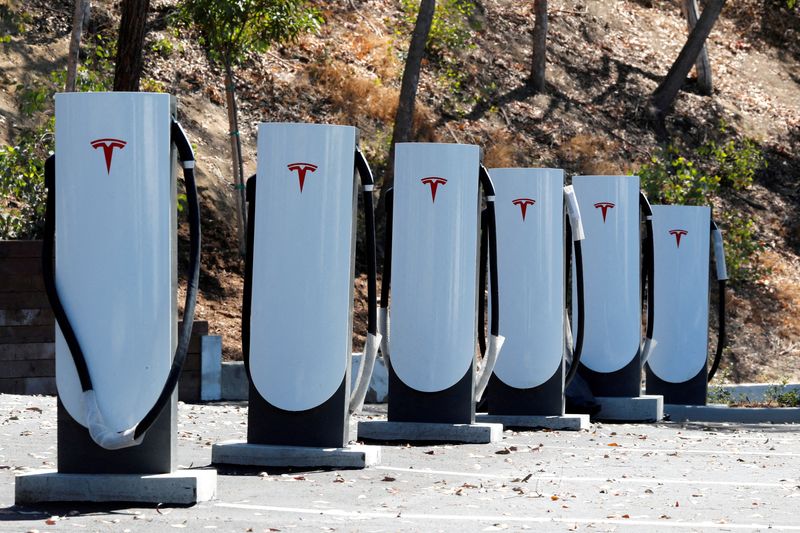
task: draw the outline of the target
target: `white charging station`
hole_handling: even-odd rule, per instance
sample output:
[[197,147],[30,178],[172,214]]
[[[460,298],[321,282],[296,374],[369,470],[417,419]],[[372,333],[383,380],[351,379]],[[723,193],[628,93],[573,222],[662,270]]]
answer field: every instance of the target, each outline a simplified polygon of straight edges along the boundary
[[[489,206],[495,202],[489,175],[481,171],[479,146],[427,143],[401,143],[396,145],[394,181],[386,243],[388,269],[384,267],[381,308],[384,358],[389,361],[388,420],[359,422],[359,437],[377,440],[430,440],[468,442],[486,442],[498,438],[501,425],[475,425],[475,393],[480,384],[475,375],[479,216],[480,202],[479,187],[482,183]],[[486,357],[488,365],[495,359],[502,343],[495,325]],[[386,299],[390,279],[392,284],[390,316]]]
[[[378,462],[379,448],[349,446],[350,374],[357,196],[356,168],[361,173],[368,235],[365,240],[370,255],[371,319],[365,358],[374,361],[380,338],[377,334],[374,262],[374,229],[372,207],[372,177],[358,149],[356,127],[310,124],[267,123],[258,125],[258,175],[248,181],[249,220],[247,261],[242,324],[245,363],[251,383],[250,387],[247,443],[227,442],[213,446],[213,463],[271,466],[338,466],[361,467]],[[371,367],[360,376],[369,383]]]
[[[106,501],[117,500],[192,503],[213,497],[216,485],[216,472],[176,472],[175,454],[177,423],[175,387],[185,355],[191,329],[199,268],[199,216],[193,170],[195,161],[189,143],[175,119],[175,99],[168,94],[116,93],[68,93],[56,95],[55,162],[48,160],[46,170],[49,193],[43,268],[48,295],[56,317],[56,378],[58,390],[58,472],[27,475],[17,478],[17,501]],[[189,287],[186,303],[186,326],[178,333],[177,306],[177,220],[175,156],[184,164],[191,230]],[[50,258],[55,240],[55,274]]]
[[[564,173],[561,169],[493,168],[490,172],[495,186],[496,202],[498,271],[502,272],[499,282],[499,296],[504,336],[503,357],[498,359],[485,394],[487,415],[478,415],[478,420],[497,422],[516,427],[546,427],[550,429],[583,429],[588,427],[588,415],[566,415],[564,395],[566,373],[565,346],[566,269],[567,250],[565,238],[567,202],[565,198]],[[576,237],[582,232],[580,214],[577,210],[572,223]],[[577,305],[578,294],[573,294],[573,305]],[[567,191],[574,198],[571,186]]]
[[646,362],[647,394],[662,394],[667,404],[691,405],[705,405],[709,378],[708,363],[709,289],[709,270],[712,234],[718,245],[714,247],[717,264],[717,279],[722,283],[720,289],[720,335],[717,342],[716,370],[724,343],[724,282],[727,277],[725,270],[721,234],[711,221],[711,208],[704,206],[653,205],[653,214],[656,318],[653,331],[653,347]]
[[[648,266],[648,260],[642,261],[642,219],[649,224],[649,205],[641,194],[638,176],[574,176],[573,183],[582,216],[586,238],[583,248],[585,295],[585,335],[579,373],[586,381],[603,408],[597,417],[612,420],[659,420],[663,415],[663,397],[641,397],[642,352],[647,350],[650,344],[647,337],[643,339],[642,268]],[[652,328],[652,292],[648,296],[648,330]],[[648,240],[645,255],[651,253]],[[640,201],[645,211],[642,217]],[[573,308],[573,320],[578,319]]]

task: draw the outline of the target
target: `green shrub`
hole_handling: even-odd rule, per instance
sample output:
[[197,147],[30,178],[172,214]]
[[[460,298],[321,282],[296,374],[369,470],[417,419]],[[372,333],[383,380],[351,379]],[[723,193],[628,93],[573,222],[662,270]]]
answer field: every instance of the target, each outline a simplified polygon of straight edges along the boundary
[[773,403],[781,407],[795,407],[800,406],[800,390],[793,388],[787,389],[788,380],[783,379],[780,384],[768,387],[765,393],[765,400],[769,403]]
[[[453,91],[458,92],[462,90],[466,76],[465,70],[456,57],[461,51],[476,47],[472,41],[474,31],[480,28],[474,20],[477,5],[475,0],[443,0],[436,3],[434,15],[426,47],[426,51],[430,60],[441,69],[439,79]],[[401,0],[402,17],[401,22],[395,33],[405,39],[413,30],[419,9],[420,2],[416,0]]]
[[[18,108],[34,125],[20,131],[13,145],[0,146],[0,239],[36,239],[42,236],[45,205],[44,162],[54,149],[53,95],[65,86],[66,70],[54,70],[45,80],[17,86]],[[113,47],[108,47],[105,40],[98,37],[93,46],[88,48],[88,57],[78,69],[77,88],[81,91],[102,91],[110,89],[113,78]]]
[[33,239],[40,238],[42,233],[45,204],[44,171],[44,161],[52,149],[53,140],[52,128],[49,123],[46,127],[33,131],[28,131],[21,134],[16,145],[0,147],[0,239]]
[[732,405],[735,403],[735,399],[730,391],[719,386],[709,386],[707,392],[707,402],[710,404],[719,404]]
[[173,54],[174,50],[174,46],[171,40],[166,38],[162,38],[153,42],[150,47],[153,52],[159,55],[164,58],[169,58]]
[[23,10],[16,10],[8,3],[0,4],[0,44],[9,43],[12,37],[24,33],[28,24],[30,23],[32,18],[30,14]]
[[[441,58],[447,51],[461,51],[469,46],[473,28],[471,21],[476,9],[475,0],[444,0],[437,2],[427,44],[427,49],[433,56]],[[401,10],[403,14],[403,25],[406,30],[413,30],[419,9],[420,2],[416,0],[401,0]]]

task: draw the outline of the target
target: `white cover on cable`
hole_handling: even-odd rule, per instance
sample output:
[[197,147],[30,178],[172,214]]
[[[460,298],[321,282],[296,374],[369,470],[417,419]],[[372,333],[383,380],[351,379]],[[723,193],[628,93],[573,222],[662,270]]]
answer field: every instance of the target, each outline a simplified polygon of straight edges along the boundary
[[109,450],[116,450],[139,445],[145,436],[141,435],[138,439],[134,439],[134,434],[136,429],[136,425],[122,431],[116,431],[107,424],[98,405],[94,390],[83,391],[82,397],[85,411],[85,421],[91,436],[94,442],[103,448]]
[[390,325],[389,320],[388,308],[378,308],[377,323],[377,327],[380,338],[380,350],[386,363],[390,363],[389,332]]
[[572,237],[573,241],[580,241],[585,239],[584,229],[582,223],[581,214],[576,194],[572,185],[564,186],[564,192],[566,200],[568,214],[569,216],[572,229]]
[[716,266],[717,281],[728,280],[723,240],[722,231],[718,229],[712,230],[712,236]]
[[482,397],[495,366],[500,352],[505,341],[505,337],[501,335],[490,335],[488,339],[487,347],[483,365],[478,374],[477,384],[475,390],[475,401],[478,402]]
[[645,338],[642,349],[640,358],[641,366],[643,367],[649,358],[652,351],[658,343],[655,339]]
[[351,414],[359,412],[363,406],[364,401],[370,384],[373,373],[378,350],[382,337],[380,333],[373,335],[368,333],[365,344],[362,359],[360,363],[353,393],[351,394],[350,405],[349,409]]

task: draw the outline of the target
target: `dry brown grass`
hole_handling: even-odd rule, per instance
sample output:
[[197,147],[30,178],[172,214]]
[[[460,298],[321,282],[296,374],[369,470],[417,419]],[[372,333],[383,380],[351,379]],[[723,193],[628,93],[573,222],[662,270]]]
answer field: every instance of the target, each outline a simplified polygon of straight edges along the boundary
[[484,165],[490,168],[502,168],[513,167],[517,165],[518,149],[517,151],[518,141],[515,135],[507,130],[500,128],[489,130],[489,137],[484,154]]
[[359,34],[352,39],[352,45],[351,49],[357,59],[366,63],[375,74],[383,81],[393,80],[399,78],[400,72],[400,64],[394,52],[394,45],[391,38],[384,36],[380,36],[373,33]]
[[[399,90],[391,87],[386,87],[376,78],[369,78],[359,73],[351,66],[341,61],[335,60],[315,65],[311,69],[312,81],[318,85],[334,107],[337,115],[345,117],[349,123],[357,124],[365,118],[374,119],[388,126],[393,123],[398,105]],[[435,117],[430,109],[418,102],[416,106],[413,126],[416,138],[421,141],[431,141],[437,139],[433,127]]]
[[588,175],[617,175],[626,173],[624,168],[617,156],[619,149],[618,143],[600,135],[588,133],[582,133],[574,136],[560,147],[558,151],[560,157],[571,164],[574,169],[581,174]]
[[778,252],[771,250],[766,250],[759,255],[759,260],[772,274],[763,282],[781,306],[782,312],[772,314],[771,320],[777,326],[776,330],[781,337],[791,341],[800,341],[800,322],[797,318],[800,314],[800,284],[794,276],[791,264]]

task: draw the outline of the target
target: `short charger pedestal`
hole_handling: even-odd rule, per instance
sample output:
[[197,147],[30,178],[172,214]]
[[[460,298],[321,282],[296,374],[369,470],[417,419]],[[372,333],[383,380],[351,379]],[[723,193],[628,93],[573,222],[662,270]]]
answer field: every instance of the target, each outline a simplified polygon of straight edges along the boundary
[[459,424],[439,423],[403,422],[373,420],[373,421],[359,421],[357,432],[359,439],[383,442],[388,441],[417,442],[439,442],[473,444],[485,444],[499,441],[502,437],[503,428],[502,424],[488,423]]
[[618,422],[658,422],[664,418],[664,408],[663,395],[643,395],[636,397],[595,397],[595,401],[601,406],[601,410],[593,417],[599,421]]
[[225,441],[212,446],[212,464],[244,466],[278,467],[319,468],[338,468],[361,469],[379,464],[381,459],[381,449],[377,446],[353,445],[340,448],[331,448],[251,444],[244,441]]
[[579,414],[566,414],[558,416],[534,415],[503,415],[477,414],[476,421],[482,423],[497,423],[507,428],[534,429],[565,430],[577,431],[589,429],[590,425],[589,415]]

